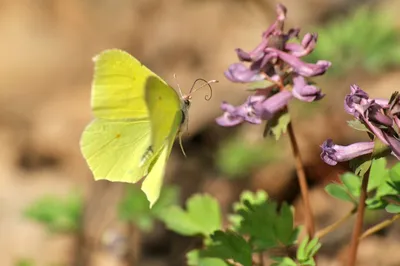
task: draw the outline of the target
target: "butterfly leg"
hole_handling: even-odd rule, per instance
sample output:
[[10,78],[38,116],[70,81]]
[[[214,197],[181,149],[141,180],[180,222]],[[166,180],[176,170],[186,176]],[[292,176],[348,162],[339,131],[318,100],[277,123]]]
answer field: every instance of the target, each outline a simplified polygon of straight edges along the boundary
[[142,156],[139,166],[140,167],[146,164],[149,159],[154,155],[154,152],[152,146],[149,146],[145,152]]

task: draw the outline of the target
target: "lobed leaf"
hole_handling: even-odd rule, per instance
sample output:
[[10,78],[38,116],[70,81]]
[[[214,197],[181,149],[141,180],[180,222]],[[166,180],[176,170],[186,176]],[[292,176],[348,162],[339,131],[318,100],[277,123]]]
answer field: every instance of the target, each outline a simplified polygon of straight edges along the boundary
[[221,218],[220,209],[217,201],[212,196],[197,194],[187,200],[186,207],[187,205],[187,211],[177,206],[172,206],[164,210],[159,218],[165,223],[167,228],[183,235],[191,236],[200,234],[206,236],[221,228]]
[[231,260],[244,266],[252,266],[252,249],[249,243],[239,234],[235,232],[231,231],[224,232],[219,230],[214,232],[211,236],[211,241],[204,250],[200,251],[200,257],[205,258],[209,257],[213,258],[217,258],[225,260]]

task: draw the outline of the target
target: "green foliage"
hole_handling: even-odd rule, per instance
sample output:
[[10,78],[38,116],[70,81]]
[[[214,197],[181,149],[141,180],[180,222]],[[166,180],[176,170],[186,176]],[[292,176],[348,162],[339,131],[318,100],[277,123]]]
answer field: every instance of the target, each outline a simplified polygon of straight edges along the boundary
[[[245,191],[241,193],[240,197],[240,201],[233,204],[233,209],[235,213],[237,213],[241,210],[246,210],[247,208],[244,202],[251,202],[249,203],[253,205],[256,204],[261,204],[267,200],[268,196],[266,192],[262,190],[260,190],[255,193],[249,191]],[[238,229],[242,220],[242,216],[238,214],[233,214],[228,217],[229,220],[232,225],[233,229]]]
[[160,194],[159,198],[152,208],[150,209],[148,200],[146,196],[141,189],[137,186],[130,186],[127,190],[125,195],[119,204],[118,209],[119,218],[124,221],[128,221],[132,222],[139,228],[144,231],[148,231],[152,230],[154,223],[155,219],[157,218],[161,219],[164,210],[171,206],[176,205],[178,201],[179,192],[177,187],[173,186],[164,186]]
[[288,257],[274,257],[272,258],[274,262],[274,263],[271,264],[271,266],[298,266],[298,264],[292,259]]
[[357,203],[356,199],[354,199],[345,186],[340,184],[329,184],[325,187],[325,191],[330,195],[333,197],[346,201],[353,203],[356,205]]
[[187,265],[190,266],[228,266],[229,264],[224,261],[225,260],[219,258],[205,257],[201,257],[200,254],[200,250],[195,249],[191,251],[186,254],[187,261]]
[[219,258],[225,260],[229,259],[235,262],[240,263],[244,266],[252,266],[252,247],[242,236],[235,232],[231,231],[224,232],[219,230],[213,233],[210,238],[210,242],[204,250],[200,251],[201,258],[202,257]]
[[255,250],[258,251],[264,250],[276,247],[289,246],[295,243],[299,231],[298,228],[294,228],[293,221],[293,215],[290,207],[285,202],[278,211],[277,203],[270,201],[265,201],[261,203],[253,204],[245,200],[243,203],[246,208],[240,209],[237,213],[242,216],[242,220],[237,231],[244,235],[248,235],[250,238],[250,242]]
[[362,123],[358,120],[354,119],[354,120],[347,121],[348,126],[358,131],[370,132],[370,130]]
[[[219,211],[216,213],[216,207],[210,208],[215,211],[205,209],[204,205],[209,204],[218,206],[216,202],[210,197],[197,195],[188,200],[188,207],[186,212],[181,209],[177,212],[170,212],[171,222],[166,226],[179,233],[186,235],[203,234],[203,238],[205,246],[203,250],[193,250],[187,254],[188,265],[193,266],[232,265],[228,263],[233,261],[245,266],[252,266],[252,254],[265,251],[272,248],[278,248],[291,246],[295,243],[300,229],[294,226],[292,209],[284,202],[279,209],[278,204],[268,199],[267,194],[263,191],[254,192],[246,191],[240,195],[240,201],[234,204],[234,213],[230,217],[231,224],[230,229],[225,231],[219,230],[221,226],[219,218],[217,223],[211,222]],[[201,202],[201,208],[194,208],[194,200]],[[201,224],[210,225],[205,227],[206,229],[199,229]],[[200,212],[203,215],[193,215]],[[308,250],[301,253],[308,254]],[[170,208],[174,211],[175,207]]]
[[318,238],[315,238],[311,240],[310,241],[308,237],[306,237],[300,244],[297,250],[297,260],[299,261],[300,265],[315,265],[315,262],[313,258],[314,257],[321,246],[321,243],[318,242]]
[[337,19],[329,24],[315,30],[319,34],[318,42],[314,51],[307,57],[307,61],[312,62],[322,59],[328,60],[332,62],[332,66],[327,74],[343,74],[356,67],[361,67],[372,73],[384,72],[387,68],[400,65],[400,48],[399,35],[391,18],[385,13],[374,10],[369,10],[365,8],[360,8],[353,15],[346,17]]
[[201,195],[197,194],[188,199],[186,206],[187,206],[187,211],[177,206],[172,206],[164,210],[160,218],[166,225],[170,229],[182,235],[190,236],[199,235],[207,236],[221,228],[222,223],[220,209],[217,201],[209,195]]
[[318,242],[318,238],[315,238],[310,241],[308,236],[302,240],[302,241],[298,247],[296,257],[296,261],[289,257],[277,257],[271,258],[275,261],[274,262],[271,266],[315,266],[316,264],[313,257],[314,257],[321,246],[321,243]]
[[290,114],[287,112],[281,112],[273,117],[271,120],[268,120],[266,130],[264,133],[264,136],[268,134],[272,134],[275,138],[275,140],[279,140],[282,134],[286,133],[287,129],[287,127],[289,124],[291,120]]
[[223,143],[217,154],[216,162],[219,169],[222,172],[233,178],[241,176],[247,173],[258,166],[263,165],[276,159],[280,154],[275,141],[269,141],[267,140],[259,143],[249,144],[245,142],[237,137],[235,137]]
[[[390,170],[386,168],[386,162],[385,158],[373,159],[369,175],[368,192],[368,197],[366,201],[367,208],[371,210],[378,209],[386,209],[386,211],[393,213],[399,213],[400,199],[400,162]],[[361,178],[351,173],[346,173],[339,177],[343,184],[330,184],[325,187],[325,190],[331,195],[336,198],[353,203],[356,207],[358,203],[361,189]]]
[[62,198],[55,196],[45,196],[41,198],[28,207],[24,212],[24,216],[28,218],[41,223],[50,231],[56,233],[72,233],[79,229],[83,205],[82,197],[76,193],[72,193],[67,196],[68,197]]
[[259,89],[264,89],[272,85],[275,86],[276,86],[276,84],[270,81],[266,80],[262,80],[258,81],[255,81],[251,83],[248,84],[248,91],[255,91]]
[[33,260],[32,259],[22,258],[24,259],[20,259],[16,261],[14,265],[17,266],[35,266],[35,264]]

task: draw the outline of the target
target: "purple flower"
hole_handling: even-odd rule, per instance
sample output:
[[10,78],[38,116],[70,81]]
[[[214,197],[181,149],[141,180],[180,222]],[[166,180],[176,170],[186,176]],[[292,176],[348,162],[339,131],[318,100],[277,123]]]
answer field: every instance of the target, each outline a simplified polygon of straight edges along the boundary
[[388,116],[383,113],[383,108],[378,104],[374,101],[372,101],[367,109],[365,114],[367,118],[377,126],[390,127],[393,125],[393,121],[391,117]]
[[[384,109],[381,104],[380,106],[374,99],[370,99],[367,93],[365,92],[356,85],[351,85],[351,93],[345,97],[344,107],[347,112],[352,115],[357,119],[361,121],[373,134],[381,140],[384,144],[389,145],[389,144],[383,130],[385,127],[390,129],[393,124],[393,120],[388,116],[384,114]],[[382,103],[384,101],[378,101]]]
[[303,76],[301,76],[297,75],[293,77],[293,91],[292,89],[293,96],[300,100],[308,102],[312,102],[316,100],[322,99],[324,96],[320,89],[315,86],[311,85],[308,84]]
[[237,125],[243,122],[244,120],[243,118],[235,113],[236,109],[234,106],[229,104],[225,102],[222,102],[221,107],[221,108],[224,112],[224,114],[216,119],[216,121],[219,125],[229,127]]
[[[260,42],[253,50],[245,51],[240,48],[235,49],[237,55],[240,62],[231,64],[224,73],[227,79],[232,82],[243,83],[251,83],[266,80],[270,83],[264,88],[257,88],[257,95],[264,95],[263,99],[249,98],[246,103],[237,107],[224,103],[220,106],[225,113],[217,119],[218,124],[225,126],[233,126],[241,123],[245,121],[255,124],[261,123],[261,120],[269,120],[280,110],[286,107],[293,97],[306,102],[311,102],[321,99],[324,95],[318,87],[308,84],[305,78],[324,74],[331,64],[330,62],[321,60],[313,64],[302,61],[300,57],[310,54],[314,50],[318,38],[317,34],[306,33],[300,42],[298,43],[300,28],[292,28],[286,31],[284,29],[284,24],[286,17],[287,10],[283,5],[278,4],[276,10],[277,16],[275,21],[262,34]],[[275,93],[270,94],[271,90]],[[295,40],[298,42],[291,42]]]
[[272,118],[276,113],[286,107],[290,99],[293,97],[291,92],[286,90],[284,90],[268,98],[264,101],[259,102],[254,106],[256,113],[259,117],[264,120],[268,120]]
[[399,138],[392,135],[386,134],[385,133],[385,137],[392,151],[392,155],[393,155],[398,159],[400,159],[400,142]]
[[[352,115],[362,123],[369,131],[371,138],[378,139],[390,149],[393,155],[400,159],[400,139],[398,134],[400,121],[393,112],[397,113],[394,106],[397,102],[398,93],[393,94],[390,100],[380,99],[371,99],[366,92],[361,89],[356,85],[352,85],[350,94],[345,96],[344,105],[346,112]],[[327,140],[321,147],[322,149],[321,158],[327,163],[333,165],[340,161],[346,161],[364,154],[372,153],[374,147],[373,142],[370,142],[371,148],[365,143],[358,143],[347,146],[346,147],[333,144],[331,140]]]
[[300,75],[305,77],[309,77],[321,75],[325,73],[327,69],[331,66],[331,62],[324,60],[320,60],[318,61],[314,64],[304,62],[297,57],[293,55],[283,51],[278,50],[274,48],[266,48],[267,52],[271,52],[277,55],[281,60],[285,62],[292,67],[293,71],[294,72]]
[[245,121],[254,124],[260,124],[262,121],[259,115],[257,115],[254,106],[264,99],[264,96],[250,96],[245,103],[237,107],[235,107],[225,102],[221,103],[221,108],[224,112],[224,114],[216,119],[216,121],[219,125],[228,127],[235,126]]
[[345,97],[344,104],[345,111],[349,114],[354,116],[357,118],[358,116],[356,112],[356,105],[364,105],[368,103],[369,95],[357,86],[358,85],[353,84],[350,88],[351,89],[351,93]]
[[320,146],[322,149],[321,155],[321,159],[326,163],[330,165],[335,165],[339,162],[344,162],[363,155],[372,153],[374,148],[374,142],[362,142],[356,143],[346,146],[342,146],[334,144],[332,140],[328,139]]
[[293,43],[287,43],[285,46],[285,50],[286,50],[292,55],[297,57],[301,57],[310,54],[314,49],[317,42],[318,36],[319,35],[315,34],[307,33],[303,38],[301,44]]
[[251,82],[263,80],[264,78],[262,74],[260,74],[258,70],[251,70],[241,63],[236,63],[231,65],[225,73],[224,73],[227,78],[233,82]]

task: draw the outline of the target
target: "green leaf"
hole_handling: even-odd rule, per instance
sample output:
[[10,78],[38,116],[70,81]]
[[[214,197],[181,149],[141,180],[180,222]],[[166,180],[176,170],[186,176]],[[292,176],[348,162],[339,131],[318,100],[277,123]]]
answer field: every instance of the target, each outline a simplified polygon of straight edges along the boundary
[[301,260],[306,260],[308,257],[306,251],[306,247],[309,240],[309,236],[306,236],[300,243],[297,250],[297,259]]
[[370,155],[364,155],[366,156],[361,156],[350,160],[350,164],[349,164],[351,168],[357,176],[363,177],[370,167],[372,163],[371,158],[370,160]]
[[186,254],[187,261],[187,265],[190,266],[228,266],[230,265],[223,260],[218,258],[204,258],[200,257],[200,250],[195,249],[193,250],[192,250]]
[[382,158],[373,160],[371,168],[368,186],[368,191],[371,191],[377,188],[384,183],[387,179],[389,174],[389,170],[386,167],[386,160],[385,158]]
[[264,89],[275,84],[270,81],[266,80],[261,80],[259,81],[255,81],[251,83],[248,84],[248,90],[250,91],[254,91],[260,89]]
[[239,210],[237,213],[242,216],[242,220],[240,226],[237,230],[239,232],[250,237],[250,242],[256,251],[263,251],[263,250],[275,247],[288,246],[293,244],[298,233],[298,228],[294,228],[293,221],[293,215],[289,207],[284,203],[280,211],[277,210],[277,203],[270,201],[268,201],[257,204],[252,204],[248,201],[244,201],[245,208]]
[[205,258],[209,257],[218,258],[225,260],[230,259],[245,266],[252,266],[252,250],[250,244],[240,235],[235,232],[231,231],[224,232],[219,230],[214,232],[211,236],[211,242],[204,250],[200,251],[200,256]]
[[400,213],[400,205],[392,204],[388,204],[385,208],[386,211],[390,213],[396,214]]
[[171,185],[167,185],[162,188],[159,199],[156,202],[150,210],[150,211],[153,215],[159,219],[164,215],[164,211],[170,207],[171,206],[177,205],[179,201],[179,193],[180,195],[179,188],[176,186]]
[[[397,195],[399,195],[399,192],[396,188],[395,182],[400,182],[400,163],[396,164],[392,169],[388,170],[385,167],[385,161],[381,159],[374,161],[376,164],[376,168],[373,173],[371,169],[372,186],[374,193],[370,193],[369,197],[366,201],[367,208],[371,210],[384,209],[390,203],[397,200]],[[388,208],[391,210],[392,206]]]
[[340,178],[344,185],[350,193],[350,194],[354,196],[354,198],[358,198],[360,196],[361,186],[361,181],[360,177],[355,175],[351,173],[344,173]]
[[186,206],[188,207],[186,211],[179,207],[175,206],[170,207],[163,211],[162,217],[160,217],[169,229],[183,235],[191,236],[200,234],[206,236],[221,228],[221,218],[220,209],[217,201],[209,195],[204,195],[196,194],[187,200]]
[[350,120],[352,121],[347,121],[348,126],[349,126],[354,129],[359,131],[363,131],[368,132],[370,131],[365,125],[358,120]]
[[272,119],[267,122],[266,131],[265,129],[264,136],[265,136],[270,133],[275,136],[275,140],[279,140],[282,134],[286,133],[287,129],[287,127],[289,124],[291,120],[290,114],[287,112],[281,112],[277,114],[276,114]]
[[[258,192],[245,191],[241,193],[240,197],[240,201],[238,202],[233,203],[233,209],[236,213],[237,212],[242,209],[247,209],[247,208],[244,203],[244,202],[248,202],[252,205],[256,204],[260,204],[267,201],[268,197],[268,195],[265,191],[261,190],[256,191]],[[242,220],[241,216],[237,214],[233,214],[228,216],[228,218],[233,228],[237,228],[240,227],[240,224]]]
[[307,237],[302,240],[302,241],[299,246],[297,252],[297,259],[300,263],[300,265],[315,265],[315,262],[313,258],[321,246],[321,243],[318,242],[318,238],[314,238],[310,242],[308,237]]
[[272,257],[271,259],[275,262],[270,265],[272,266],[298,266],[298,264],[290,258],[288,257]]
[[149,201],[144,193],[139,187],[135,186],[129,186],[126,191],[124,196],[118,206],[118,211],[119,219],[132,222],[140,229],[147,232],[153,230],[154,219],[158,217],[162,216],[164,210],[170,206],[178,204],[178,195],[179,193],[177,187],[171,186],[167,186],[163,187],[159,198],[151,210],[149,206]]
[[83,206],[83,202],[81,196],[76,193],[72,193],[64,198],[53,196],[45,196],[36,201],[24,211],[24,216],[41,223],[50,231],[56,233],[69,233],[76,232],[80,226],[80,222]]
[[336,198],[353,203],[353,204],[357,204],[357,201],[352,197],[350,195],[346,188],[342,185],[336,184],[329,184],[325,187],[325,191],[330,195]]
[[277,216],[276,224],[275,227],[275,231],[276,235],[280,240],[280,242],[286,245],[288,245],[293,244],[297,239],[297,235],[298,237],[299,230],[293,230],[294,220],[292,209],[290,207],[285,201],[281,206],[280,211],[280,216]]

